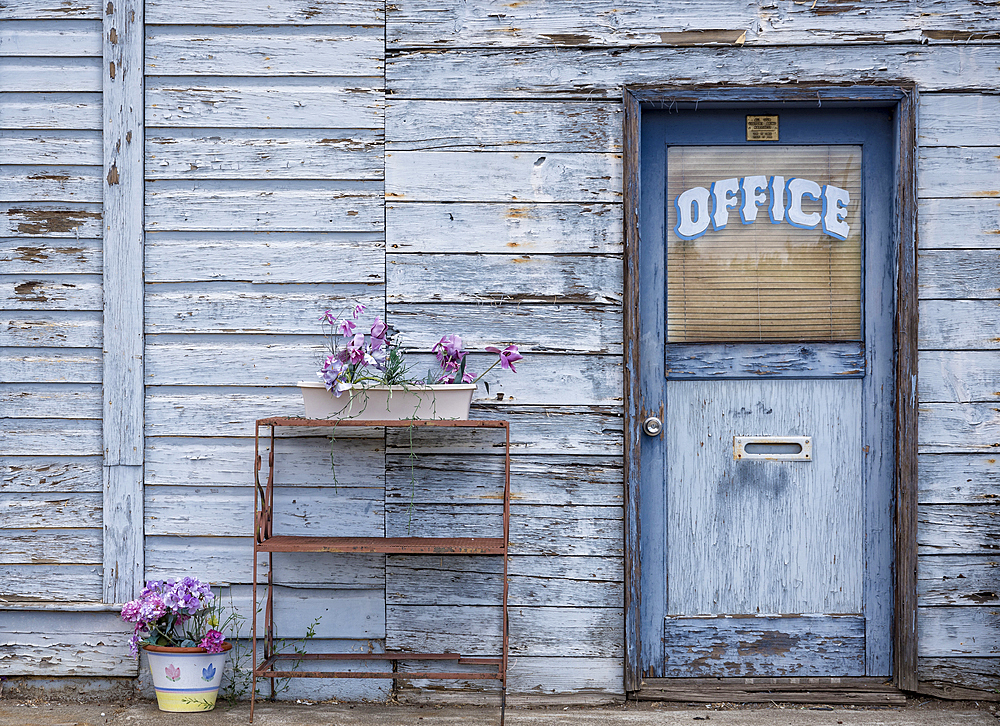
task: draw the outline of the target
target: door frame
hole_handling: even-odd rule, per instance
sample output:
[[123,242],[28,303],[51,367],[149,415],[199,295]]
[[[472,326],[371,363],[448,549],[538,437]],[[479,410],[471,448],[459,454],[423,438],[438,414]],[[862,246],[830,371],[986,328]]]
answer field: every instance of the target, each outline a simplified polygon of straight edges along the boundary
[[[891,233],[896,252],[896,292],[893,337],[896,358],[894,416],[896,444],[893,483],[894,511],[894,555],[893,686],[913,692],[917,687],[916,571],[917,497],[917,411],[916,152],[917,90],[911,82],[876,86],[817,84],[788,86],[696,87],[645,85],[624,87],[624,256],[625,526],[625,692],[640,692],[643,680],[639,662],[643,635],[640,631],[641,582],[640,519],[640,452],[643,436],[641,428],[645,416],[662,412],[658,401],[654,411],[644,405],[640,375],[640,292],[638,284],[640,265],[640,132],[643,111],[714,105],[732,105],[824,104],[861,108],[881,107],[893,109],[895,194]],[[802,691],[817,687],[803,682]]]

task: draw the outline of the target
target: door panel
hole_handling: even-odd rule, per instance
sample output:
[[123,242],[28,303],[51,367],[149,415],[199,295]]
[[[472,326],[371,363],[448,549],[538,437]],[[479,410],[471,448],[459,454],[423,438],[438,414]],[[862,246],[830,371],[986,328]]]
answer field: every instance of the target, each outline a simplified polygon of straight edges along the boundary
[[[643,437],[640,447],[639,530],[642,599],[639,608],[639,668],[646,677],[751,676],[885,676],[891,674],[893,407],[893,294],[891,113],[876,109],[697,109],[642,114],[640,162],[640,368],[643,415],[663,418],[662,434]],[[779,115],[780,142],[746,142],[746,113]],[[809,459],[767,458],[767,447],[785,441],[784,452],[809,441]],[[736,437],[764,437],[763,457],[746,457],[734,447]]]

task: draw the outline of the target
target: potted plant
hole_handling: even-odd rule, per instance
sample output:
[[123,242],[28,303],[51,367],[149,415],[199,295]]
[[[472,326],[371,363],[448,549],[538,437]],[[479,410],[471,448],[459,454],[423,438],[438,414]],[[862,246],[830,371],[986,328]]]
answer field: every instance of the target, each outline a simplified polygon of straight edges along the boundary
[[121,617],[136,626],[129,644],[133,655],[137,655],[140,647],[146,652],[160,710],[179,712],[212,710],[215,705],[227,653],[231,648],[222,631],[226,624],[220,621],[221,609],[215,606],[215,597],[208,585],[194,578],[186,577],[179,581],[149,581],[138,598],[122,606]]
[[514,363],[522,359],[515,344],[502,349],[489,345],[485,350],[497,354],[499,358],[478,377],[466,369],[467,354],[458,335],[446,334],[431,348],[439,365],[420,378],[413,377],[397,335],[377,315],[367,334],[358,331],[357,321],[366,306],[356,305],[350,315],[337,317],[328,309],[319,319],[329,328],[327,337],[329,349],[317,374],[321,382],[299,382],[308,418],[333,418],[365,420],[446,419],[468,419],[472,396],[479,380],[497,365],[516,373]]

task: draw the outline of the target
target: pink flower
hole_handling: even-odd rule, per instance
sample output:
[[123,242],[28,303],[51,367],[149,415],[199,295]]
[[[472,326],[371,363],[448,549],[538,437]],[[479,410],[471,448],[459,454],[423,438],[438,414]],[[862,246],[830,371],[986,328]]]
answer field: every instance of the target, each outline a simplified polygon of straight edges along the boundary
[[180,669],[172,664],[165,667],[165,676],[171,681],[175,682],[179,679],[181,674]]
[[518,353],[518,349],[516,345],[509,345],[503,350],[493,346],[487,346],[484,350],[494,353],[499,354],[500,358],[501,367],[515,373],[517,373],[513,363],[524,358]]
[[225,636],[219,630],[211,629],[205,634],[204,638],[200,641],[199,646],[205,648],[210,653],[217,653],[222,652],[225,640]]

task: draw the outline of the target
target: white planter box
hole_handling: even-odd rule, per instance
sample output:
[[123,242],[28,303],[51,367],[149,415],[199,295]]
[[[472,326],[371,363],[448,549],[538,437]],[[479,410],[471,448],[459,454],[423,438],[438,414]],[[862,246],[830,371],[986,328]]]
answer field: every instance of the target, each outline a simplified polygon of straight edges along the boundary
[[354,386],[337,398],[320,382],[298,382],[304,400],[306,417],[320,419],[335,418],[365,421],[372,420],[438,419],[467,420],[473,394],[477,384],[410,385],[404,386]]

